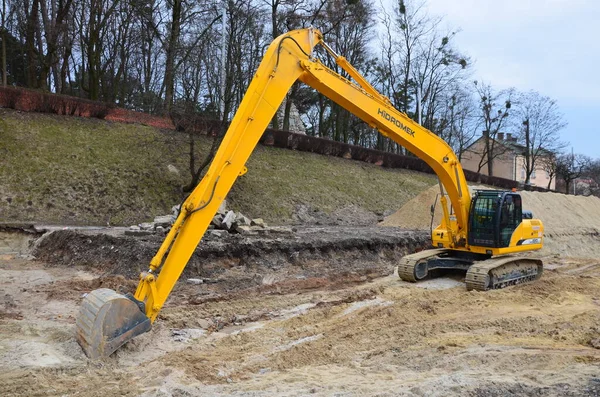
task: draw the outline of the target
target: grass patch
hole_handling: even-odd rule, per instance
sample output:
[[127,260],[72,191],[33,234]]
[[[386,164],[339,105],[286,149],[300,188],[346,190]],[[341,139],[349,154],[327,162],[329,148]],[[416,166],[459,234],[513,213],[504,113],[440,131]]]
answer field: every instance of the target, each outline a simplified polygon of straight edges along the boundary
[[[181,201],[181,186],[188,182],[188,139],[186,134],[138,125],[114,123],[102,120],[29,113],[0,109],[0,220],[89,225],[126,225],[138,223],[169,212],[171,207]],[[304,205],[326,212],[352,205],[374,212],[396,209],[436,182],[435,176],[403,170],[384,169],[370,164],[309,153],[259,146],[248,162],[249,172],[238,180],[228,197],[229,206],[252,217],[261,217],[271,223],[284,223],[289,221],[297,206]],[[197,146],[200,152],[208,149],[211,140],[201,137]],[[179,174],[169,170],[169,166],[177,168]]]

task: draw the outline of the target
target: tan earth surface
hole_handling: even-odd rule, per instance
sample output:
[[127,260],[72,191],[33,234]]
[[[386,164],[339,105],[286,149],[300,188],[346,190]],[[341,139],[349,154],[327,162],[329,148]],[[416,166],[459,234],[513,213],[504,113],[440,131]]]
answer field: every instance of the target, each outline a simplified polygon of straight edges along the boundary
[[[524,192],[524,204],[546,224],[546,249],[536,254],[544,258],[545,270],[540,281],[489,292],[465,291],[464,274],[453,274],[415,284],[403,282],[395,275],[374,278],[343,275],[332,278],[326,254],[320,264],[322,276],[313,269],[310,277],[299,277],[295,272],[274,269],[260,284],[248,287],[241,283],[198,285],[179,282],[150,333],[142,335],[105,360],[88,361],[74,339],[75,319],[83,294],[100,287],[131,292],[137,281],[103,273],[102,268],[57,266],[27,259],[30,237],[13,233],[0,234],[0,396],[308,396],[600,396],[600,214],[600,199]],[[427,228],[428,205],[435,196],[435,189],[428,190],[383,222],[413,228]],[[228,269],[242,280],[254,270],[239,264]]]
[[130,290],[136,281],[72,268],[50,268],[39,262],[24,260],[13,254],[0,255],[0,396],[268,396],[273,395],[296,396],[312,395],[329,396],[426,396],[599,395],[600,386],[600,260],[547,257],[544,277],[535,283],[489,292],[467,292],[460,274],[411,285],[392,275],[357,285],[335,285],[325,280],[280,281],[267,288],[232,291],[214,300],[197,300],[199,286],[179,283],[152,331],[133,341],[104,361],[88,361],[74,339],[74,322],[82,294],[100,286]]

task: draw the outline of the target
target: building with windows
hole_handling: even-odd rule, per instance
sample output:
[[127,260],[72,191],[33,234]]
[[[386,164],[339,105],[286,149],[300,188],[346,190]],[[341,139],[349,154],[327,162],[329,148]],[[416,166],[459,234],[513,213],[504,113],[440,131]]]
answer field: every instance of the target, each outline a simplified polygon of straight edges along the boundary
[[[522,184],[525,182],[526,172],[526,147],[518,143],[516,137],[513,137],[511,133],[498,133],[494,143],[493,176],[500,177],[517,181]],[[461,163],[464,169],[488,175],[488,167],[486,161],[485,136],[484,134],[464,151],[461,157]],[[555,189],[555,179],[550,180],[550,177],[544,166],[547,162],[552,161],[552,156],[548,152],[545,156],[539,156],[536,160],[536,166],[531,175],[529,184],[540,187],[545,188]],[[479,164],[484,164],[481,168]]]

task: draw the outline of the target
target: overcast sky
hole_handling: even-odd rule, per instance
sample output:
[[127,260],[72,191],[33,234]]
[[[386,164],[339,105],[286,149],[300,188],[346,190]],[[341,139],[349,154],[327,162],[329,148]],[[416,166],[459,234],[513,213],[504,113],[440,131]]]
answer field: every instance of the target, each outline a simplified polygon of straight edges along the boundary
[[569,141],[576,152],[600,159],[600,0],[426,0],[427,7],[433,15],[443,16],[446,24],[451,28],[460,30],[456,37],[456,47],[474,60],[475,79],[490,83],[498,89],[513,87],[520,91],[535,90],[556,100],[569,125],[561,133],[564,140]]

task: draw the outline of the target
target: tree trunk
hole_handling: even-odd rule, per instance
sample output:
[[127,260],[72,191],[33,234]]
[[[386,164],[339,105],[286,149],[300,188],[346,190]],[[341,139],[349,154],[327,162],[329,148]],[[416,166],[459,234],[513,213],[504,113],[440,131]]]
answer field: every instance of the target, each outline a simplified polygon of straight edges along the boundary
[[60,71],[61,91],[59,92],[63,94],[67,93],[67,77],[69,69],[69,58],[71,55],[72,48],[72,44],[69,40],[64,51],[63,60]]
[[100,33],[99,30],[100,28],[98,20],[100,19],[101,8],[97,1],[92,1],[90,5],[89,16],[89,35],[87,43],[88,83],[88,91],[89,99],[94,100],[98,100],[100,91],[100,63],[101,45],[99,37]]
[[295,98],[298,88],[298,84],[297,82],[293,84],[289,94],[285,102],[283,121],[283,130],[288,131],[289,131],[290,127],[290,119],[291,107],[293,102],[293,98]]
[[325,106],[324,99],[322,95],[319,95],[318,99],[319,101],[319,105],[318,103],[319,109],[319,117],[318,132],[318,136],[320,137],[324,137],[324,121],[325,117],[324,116],[325,110]]
[[2,31],[2,84],[5,88],[7,85],[7,74],[6,53],[6,34],[4,28]]
[[37,88],[37,72],[36,74],[37,59],[35,47],[35,43],[36,27],[39,7],[38,6],[38,0],[33,0],[31,9],[28,15],[26,9],[27,22],[25,42],[27,50],[27,85],[31,88]]
[[524,122],[525,128],[525,147],[526,151],[525,152],[526,172],[525,185],[529,185],[531,176],[533,169],[531,162],[530,139],[530,130],[529,121],[527,118]]
[[2,16],[1,27],[0,27],[2,35],[1,40],[2,38],[2,84],[5,88],[7,85],[7,77],[6,54],[6,36],[7,38],[5,25],[6,7],[6,0],[2,0]]
[[173,104],[174,90],[175,61],[175,57],[179,41],[181,29],[181,20],[182,0],[174,0],[173,4],[172,19],[171,27],[167,50],[165,65],[165,109],[167,113],[170,112]]
[[90,45],[88,45],[88,79],[89,95],[89,99],[94,100],[98,100],[99,96],[99,91],[100,87],[99,76],[97,65],[97,61],[96,57],[94,41],[90,38]]
[[567,179],[565,179],[565,192],[566,194],[570,194],[570,190],[571,180]]
[[486,148],[487,162],[488,174],[489,176],[493,176],[493,158],[494,160],[493,151],[493,145],[491,137],[489,135],[489,131],[488,134],[485,139]]

